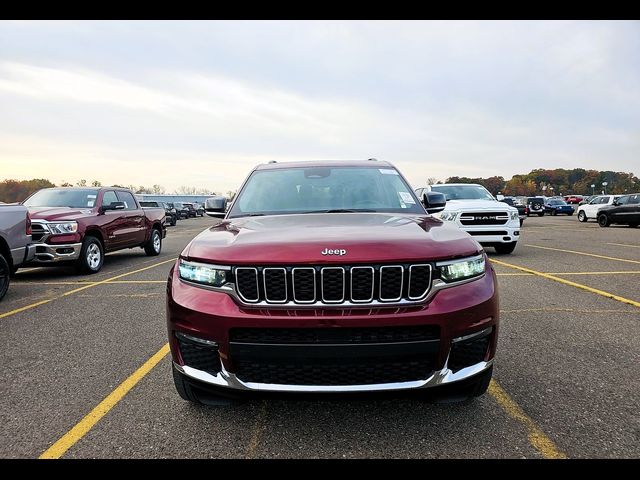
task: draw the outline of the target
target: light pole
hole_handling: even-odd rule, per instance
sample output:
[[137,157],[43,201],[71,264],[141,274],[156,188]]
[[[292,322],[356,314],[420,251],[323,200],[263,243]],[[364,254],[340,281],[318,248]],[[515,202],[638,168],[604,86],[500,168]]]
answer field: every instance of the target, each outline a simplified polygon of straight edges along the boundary
[[592,196],[596,195],[595,194],[594,192],[595,186],[595,184],[591,184],[592,192]]
[[608,182],[602,182],[602,184],[604,188],[603,194],[606,194],[606,187],[608,184]]

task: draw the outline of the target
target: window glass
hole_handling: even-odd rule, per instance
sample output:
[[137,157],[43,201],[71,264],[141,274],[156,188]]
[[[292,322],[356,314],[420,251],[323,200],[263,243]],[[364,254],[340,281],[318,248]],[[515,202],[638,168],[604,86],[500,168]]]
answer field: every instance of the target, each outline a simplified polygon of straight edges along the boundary
[[617,201],[618,205],[625,205],[629,203],[630,196],[623,196],[617,199]]
[[124,202],[126,211],[127,210],[133,210],[137,209],[137,206],[134,199],[132,194],[130,192],[118,191],[117,192],[117,196],[119,200],[120,201]]
[[104,193],[102,203],[103,206],[109,205],[114,202],[117,202],[118,200],[114,191],[108,191]]

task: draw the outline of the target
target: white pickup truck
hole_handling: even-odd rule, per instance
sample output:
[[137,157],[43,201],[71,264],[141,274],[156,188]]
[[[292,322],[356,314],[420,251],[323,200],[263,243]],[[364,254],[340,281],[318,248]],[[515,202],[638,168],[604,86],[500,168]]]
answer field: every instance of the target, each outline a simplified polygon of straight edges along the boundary
[[512,207],[503,202],[497,201],[489,191],[479,184],[455,184],[438,184],[416,189],[415,191],[419,199],[423,198],[424,193],[431,191],[443,193],[447,200],[445,210],[434,215],[445,221],[451,222],[472,236],[484,247],[494,247],[498,254],[510,254],[515,250],[520,233],[520,222],[517,208]]

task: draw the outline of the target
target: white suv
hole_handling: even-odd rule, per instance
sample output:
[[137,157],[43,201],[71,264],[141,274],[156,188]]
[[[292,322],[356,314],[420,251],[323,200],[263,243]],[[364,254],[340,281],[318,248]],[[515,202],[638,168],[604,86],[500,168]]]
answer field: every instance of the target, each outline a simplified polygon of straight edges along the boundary
[[582,222],[586,222],[590,219],[596,220],[598,211],[601,208],[608,205],[612,205],[614,200],[620,197],[622,195],[601,195],[593,198],[587,203],[579,206],[577,212],[578,220]]
[[437,184],[414,190],[419,198],[423,199],[424,193],[431,191],[443,193],[447,200],[445,210],[434,215],[445,221],[451,222],[472,236],[483,246],[494,247],[497,253],[508,254],[514,252],[520,233],[520,221],[517,209],[495,199],[488,190],[478,184]]

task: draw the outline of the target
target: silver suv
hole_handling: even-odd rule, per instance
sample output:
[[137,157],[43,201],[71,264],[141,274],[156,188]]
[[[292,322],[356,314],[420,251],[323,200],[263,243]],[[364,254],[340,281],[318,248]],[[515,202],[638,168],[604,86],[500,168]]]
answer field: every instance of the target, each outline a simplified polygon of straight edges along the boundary
[[33,259],[35,254],[35,245],[31,245],[31,222],[27,208],[21,205],[11,204],[6,205],[2,204],[0,207],[0,301],[4,296],[9,288],[10,276],[17,270],[20,265]]

